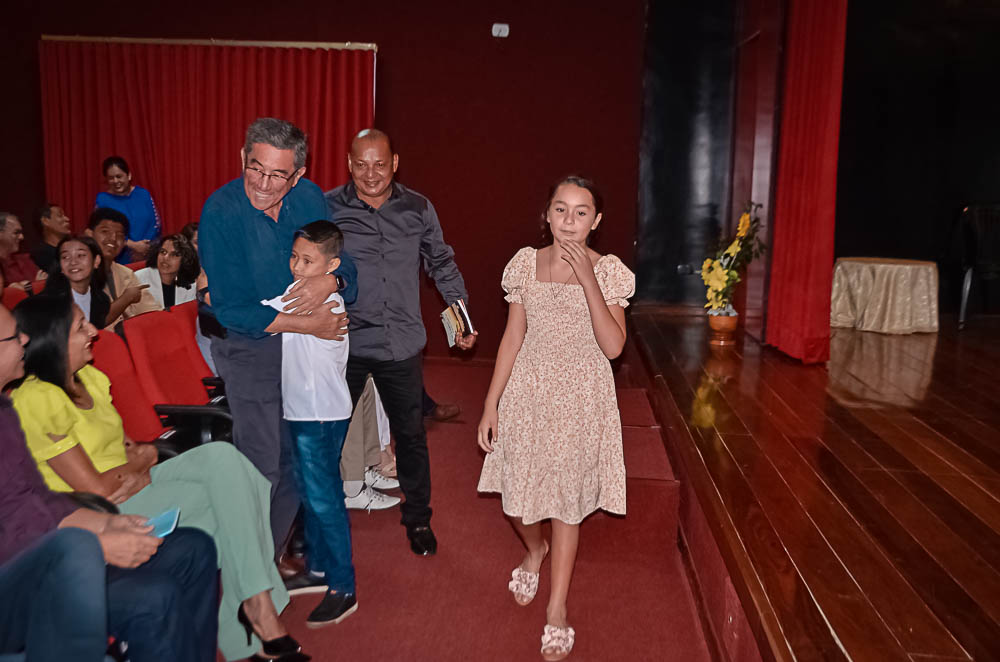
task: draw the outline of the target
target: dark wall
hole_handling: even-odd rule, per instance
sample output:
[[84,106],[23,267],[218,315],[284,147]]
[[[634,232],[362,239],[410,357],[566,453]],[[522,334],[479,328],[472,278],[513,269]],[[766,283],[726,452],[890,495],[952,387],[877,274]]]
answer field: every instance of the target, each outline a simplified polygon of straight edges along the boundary
[[639,226],[636,263],[639,298],[671,303],[704,304],[705,291],[698,273],[709,246],[716,242],[728,207],[731,154],[734,8],[732,0],[709,0],[699,3],[676,3],[665,0],[650,2],[647,35],[647,55],[643,77],[644,97],[641,146]]
[[957,215],[967,203],[1000,201],[1000,87],[996,84],[1000,50],[1000,4],[986,0],[884,0],[880,2],[854,2],[849,7],[838,176],[836,255],[898,257],[939,261],[942,279],[941,302],[943,310],[955,310],[959,288],[953,237]]
[[[645,1],[630,0],[578,3],[567,0],[526,3],[509,0],[486,3],[436,2],[328,3],[294,0],[276,3],[198,2],[187,0],[154,5],[54,0],[43,4],[17,0],[4,8],[5,30],[18,29],[6,39],[1,81],[8,94],[0,108],[0,132],[6,158],[0,160],[0,207],[25,214],[44,197],[37,49],[40,33],[138,37],[373,42],[378,44],[376,123],[391,134],[401,158],[399,179],[430,197],[435,204],[469,287],[474,320],[481,329],[479,356],[493,356],[503,328],[506,310],[499,284],[503,266],[518,248],[539,238],[539,216],[549,184],[574,170],[594,177],[605,192],[606,211],[595,249],[616,254],[631,266],[635,236],[637,162]],[[423,300],[431,354],[447,351],[436,316],[443,305],[432,289],[425,288]],[[489,36],[492,22],[510,23],[510,37],[500,41]],[[111,100],[101,112],[116,112]],[[234,145],[234,177],[238,146]]]

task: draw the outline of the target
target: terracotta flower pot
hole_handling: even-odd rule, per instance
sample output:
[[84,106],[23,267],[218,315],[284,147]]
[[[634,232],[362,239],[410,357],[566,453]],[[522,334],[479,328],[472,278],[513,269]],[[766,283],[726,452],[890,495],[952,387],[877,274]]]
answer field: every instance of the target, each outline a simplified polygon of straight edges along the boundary
[[734,333],[738,325],[738,315],[732,315],[728,316],[720,315],[709,315],[709,325],[713,332],[709,342],[711,345],[726,346],[735,344]]

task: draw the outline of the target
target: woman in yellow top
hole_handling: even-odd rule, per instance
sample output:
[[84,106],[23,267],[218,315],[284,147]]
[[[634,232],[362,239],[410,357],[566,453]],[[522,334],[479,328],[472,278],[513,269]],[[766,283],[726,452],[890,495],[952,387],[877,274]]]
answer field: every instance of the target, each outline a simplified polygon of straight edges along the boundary
[[152,517],[170,508],[180,507],[180,525],[200,528],[214,537],[221,570],[223,594],[219,614],[219,648],[228,660],[247,658],[254,652],[251,633],[256,633],[263,642],[262,658],[288,661],[309,659],[276,617],[290,600],[273,561],[274,550],[269,525],[270,483],[230,444],[218,442],[203,445],[159,465],[153,444],[136,444],[126,436],[110,396],[108,377],[90,365],[91,347],[97,332],[69,297],[42,295],[24,301],[14,311],[20,331],[31,337],[25,355],[26,378],[11,394],[32,454],[50,489],[98,493],[118,504],[121,512]]

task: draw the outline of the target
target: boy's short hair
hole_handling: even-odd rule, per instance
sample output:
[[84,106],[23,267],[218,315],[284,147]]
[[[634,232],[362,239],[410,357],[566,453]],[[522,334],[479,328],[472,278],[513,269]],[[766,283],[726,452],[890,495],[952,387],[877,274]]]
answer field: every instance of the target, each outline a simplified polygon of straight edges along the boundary
[[119,211],[108,207],[99,207],[92,212],[89,218],[88,224],[88,228],[92,230],[101,222],[105,220],[109,220],[122,225],[126,236],[130,233],[130,224],[126,215]]
[[328,258],[334,258],[339,256],[343,245],[343,234],[335,224],[327,220],[317,220],[306,225],[297,230],[294,235],[294,239],[302,238],[317,245],[321,253]]

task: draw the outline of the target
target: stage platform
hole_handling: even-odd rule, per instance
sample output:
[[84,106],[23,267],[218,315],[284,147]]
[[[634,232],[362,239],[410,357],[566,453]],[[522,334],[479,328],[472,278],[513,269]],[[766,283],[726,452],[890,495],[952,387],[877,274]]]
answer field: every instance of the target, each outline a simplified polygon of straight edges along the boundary
[[1000,347],[1000,319],[976,318],[960,333],[954,320],[943,319],[941,333],[894,336],[835,329],[827,366],[806,366],[743,335],[731,350],[710,352],[705,317],[682,316],[654,307],[636,306],[631,312],[631,331],[650,376],[650,393],[681,491],[680,540],[701,603],[702,619],[716,658],[733,662],[748,660],[869,660],[873,661],[1000,660]]

